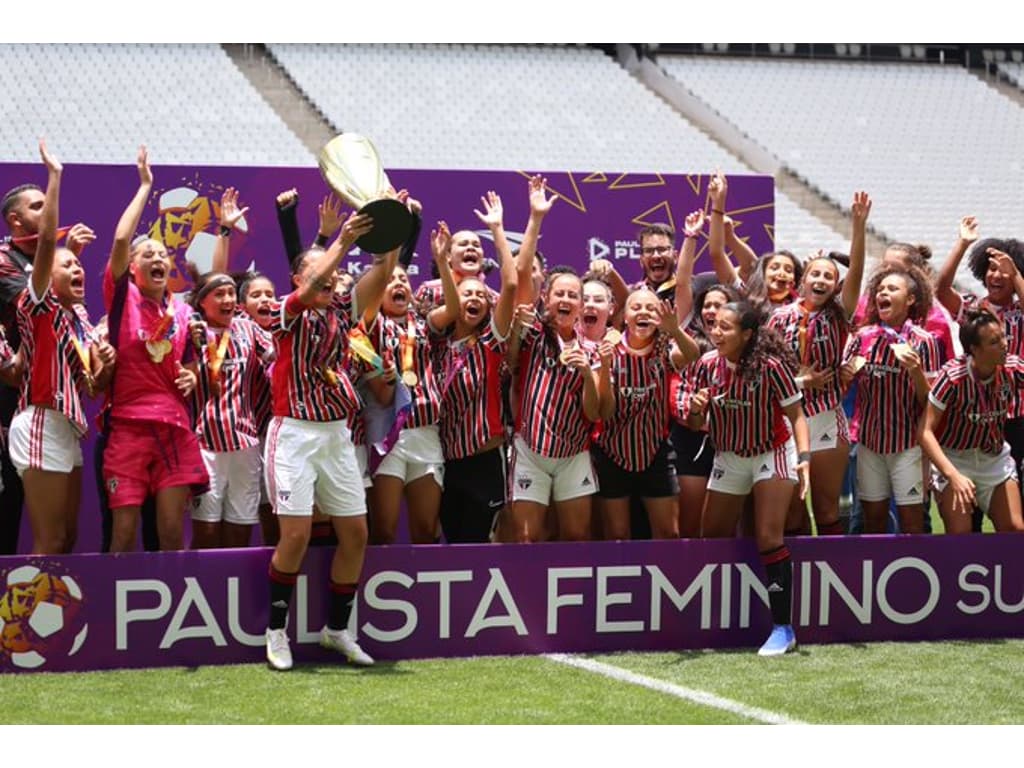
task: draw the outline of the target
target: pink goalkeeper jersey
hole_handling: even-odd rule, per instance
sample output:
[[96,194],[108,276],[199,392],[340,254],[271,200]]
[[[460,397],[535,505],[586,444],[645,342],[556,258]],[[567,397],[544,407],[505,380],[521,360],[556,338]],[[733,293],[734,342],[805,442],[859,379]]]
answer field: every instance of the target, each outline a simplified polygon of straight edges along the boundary
[[[109,341],[117,351],[117,359],[110,396],[112,404],[111,417],[116,418],[162,422],[191,430],[191,421],[186,401],[175,385],[179,365],[191,361],[192,355],[188,326],[191,310],[188,305],[169,296],[167,303],[159,303],[142,295],[127,269],[115,282],[109,262],[104,272],[103,285],[104,302],[108,313]],[[157,361],[147,347],[147,340],[152,340],[162,320],[168,313],[171,320],[153,343],[162,347],[166,341],[169,345],[168,351]]]

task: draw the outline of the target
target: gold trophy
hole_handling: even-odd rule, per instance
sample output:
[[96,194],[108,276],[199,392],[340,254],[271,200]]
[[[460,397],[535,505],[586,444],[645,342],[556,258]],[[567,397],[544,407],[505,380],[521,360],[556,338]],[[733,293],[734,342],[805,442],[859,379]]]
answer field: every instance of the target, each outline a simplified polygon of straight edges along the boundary
[[324,180],[339,197],[354,208],[373,219],[374,225],[372,231],[360,238],[356,244],[369,253],[386,253],[406,241],[411,233],[414,222],[412,213],[398,200],[387,196],[392,187],[383,168],[377,151],[369,139],[354,133],[344,133],[327,142],[318,156],[319,167]]

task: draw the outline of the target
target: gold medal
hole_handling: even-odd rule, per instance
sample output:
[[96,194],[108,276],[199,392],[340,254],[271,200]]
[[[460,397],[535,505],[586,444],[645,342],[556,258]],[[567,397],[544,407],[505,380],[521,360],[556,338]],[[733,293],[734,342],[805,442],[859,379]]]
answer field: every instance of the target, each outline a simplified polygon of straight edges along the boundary
[[415,372],[407,370],[402,373],[402,380],[409,388],[415,387],[418,383],[419,379]]
[[159,365],[166,355],[173,349],[170,341],[166,339],[157,341],[147,341],[145,345],[151,361]]
[[80,360],[82,365],[84,377],[87,389],[90,394],[93,392],[95,382],[91,370],[91,351],[89,346],[84,345],[78,338],[72,337],[72,342]]
[[614,328],[609,328],[604,336],[604,341],[608,342],[611,346],[616,346],[620,343],[622,336],[621,332]]
[[212,384],[220,381],[222,368],[226,356],[228,343],[230,339],[230,329],[225,329],[222,333],[218,342],[216,345],[207,345],[207,353],[209,364],[209,373]]
[[339,379],[337,373],[329,367],[324,366],[320,368],[320,374],[323,379],[329,386],[336,387],[339,385]]

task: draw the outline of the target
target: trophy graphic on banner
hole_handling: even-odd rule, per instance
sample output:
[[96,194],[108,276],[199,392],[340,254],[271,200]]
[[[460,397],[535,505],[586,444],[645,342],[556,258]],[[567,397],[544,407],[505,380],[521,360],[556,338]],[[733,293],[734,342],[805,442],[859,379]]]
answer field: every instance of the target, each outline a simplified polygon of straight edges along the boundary
[[388,252],[404,242],[410,235],[414,222],[413,216],[402,202],[387,196],[391,185],[384,171],[377,151],[369,139],[354,133],[343,133],[327,143],[318,155],[319,167],[324,180],[340,198],[363,214],[373,219],[373,229],[357,241],[357,245],[365,251],[378,254]]

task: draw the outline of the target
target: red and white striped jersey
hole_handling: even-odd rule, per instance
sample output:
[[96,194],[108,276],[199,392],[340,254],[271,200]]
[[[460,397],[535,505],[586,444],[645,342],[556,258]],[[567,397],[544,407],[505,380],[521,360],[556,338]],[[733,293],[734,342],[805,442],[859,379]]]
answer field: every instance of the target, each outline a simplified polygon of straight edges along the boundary
[[[584,381],[580,371],[562,363],[559,356],[567,345],[552,331],[537,324],[525,330],[519,357],[518,374],[519,398],[516,432],[531,450],[541,456],[549,458],[569,458],[587,449],[592,424],[583,414],[583,393]],[[599,363],[595,352],[588,352],[577,337],[574,342],[587,352],[593,368]]]
[[876,453],[887,454],[902,452],[918,444],[916,434],[922,408],[917,401],[913,379],[898,361],[891,345],[897,342],[909,343],[920,358],[922,368],[929,379],[933,378],[939,367],[939,348],[935,337],[925,329],[908,322],[898,331],[883,325],[871,325],[860,328],[849,337],[844,362],[858,355],[864,356],[866,362],[857,375],[857,389],[856,410],[859,420],[858,441]]
[[[81,436],[87,431],[87,423],[81,399],[81,392],[86,382],[86,362],[90,354],[90,346],[94,341],[92,327],[84,310],[64,309],[51,287],[39,301],[33,300],[31,284],[19,295],[16,308],[25,368],[21,384],[18,411],[25,410],[30,404],[53,409],[65,415]],[[79,353],[79,349],[83,350],[86,360]]]
[[[199,363],[198,385],[196,391],[196,433],[202,448],[214,452],[238,451],[258,444],[260,433],[253,395],[260,379],[265,380],[274,354],[274,343],[269,333],[247,318],[235,316],[227,330],[209,329],[205,353],[197,355]],[[228,336],[220,369],[218,394],[212,394],[213,358],[225,332]]]
[[[996,305],[985,298],[970,293],[961,295],[962,300],[961,309],[956,319],[958,323],[964,322],[966,311],[970,309],[985,309],[1002,321],[1007,344],[1007,351],[1009,355],[1024,356],[1024,309],[1016,298],[1010,305],[1004,307]],[[1009,418],[1024,418],[1024,393],[1019,393],[1014,389],[1009,411]]]
[[[443,282],[439,279],[431,279],[420,284],[414,296],[415,305],[419,313],[424,316],[433,309],[444,304]],[[492,308],[496,306],[500,294],[485,284]],[[483,280],[483,274],[478,279]]]
[[491,320],[483,334],[456,341],[446,338],[442,360],[440,436],[445,459],[459,459],[474,455],[493,438],[504,434],[503,401],[501,390],[501,369],[507,347],[507,339],[500,339]]
[[[705,354],[695,364],[686,389],[690,394],[705,388],[709,390],[709,401],[706,413],[706,426],[717,450],[731,452],[747,457],[767,452],[784,444],[792,433],[784,412],[785,407],[802,399],[793,374],[785,364],[774,359],[767,359],[760,370],[753,371],[750,378],[738,374],[732,364],[714,350]],[[686,401],[683,416],[687,415],[689,408]]]
[[436,370],[439,357],[439,348],[444,342],[429,330],[425,319],[410,312],[405,317],[397,319],[379,314],[369,334],[379,354],[384,355],[384,349],[389,350],[400,376],[405,372],[402,354],[406,344],[411,345],[412,355],[410,371],[416,376],[416,385],[409,387],[413,402],[413,407],[405,424],[405,428],[416,428],[438,424],[441,398],[440,385]]
[[952,360],[942,368],[929,394],[929,401],[945,415],[935,433],[941,446],[955,450],[981,450],[990,454],[999,454],[1004,443],[1004,428],[1009,406],[1015,393],[1024,387],[1024,362],[1017,355],[1008,355],[1005,363],[987,380],[980,379],[969,356],[965,355]]
[[659,334],[656,341],[645,351],[635,351],[621,341],[616,347],[611,370],[611,378],[615,396],[615,410],[611,417],[604,421],[596,441],[604,453],[623,469],[635,472],[647,469],[667,437],[669,430],[669,408],[668,387],[670,374],[674,372],[669,359],[671,346],[666,338]]
[[265,434],[272,417],[272,389],[271,382],[274,363],[270,363],[259,373],[253,376],[250,395],[257,432],[261,436]]
[[801,302],[795,302],[776,309],[771,315],[766,326],[777,330],[796,354],[801,368],[816,368],[823,371],[832,370],[836,375],[822,388],[805,390],[803,404],[805,414],[811,416],[834,409],[840,405],[842,398],[838,373],[848,335],[848,331],[831,312],[807,311]]
[[[347,420],[360,410],[360,401],[351,381],[342,366],[349,348],[348,333],[352,326],[354,293],[334,294],[328,308],[322,311],[306,307],[300,302],[297,291],[272,305],[273,322],[270,328],[277,348],[272,377],[273,415],[311,421]],[[290,323],[286,319],[285,307],[293,317]]]

